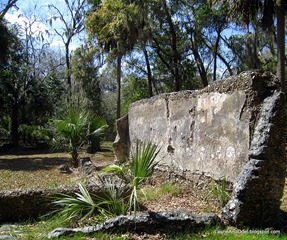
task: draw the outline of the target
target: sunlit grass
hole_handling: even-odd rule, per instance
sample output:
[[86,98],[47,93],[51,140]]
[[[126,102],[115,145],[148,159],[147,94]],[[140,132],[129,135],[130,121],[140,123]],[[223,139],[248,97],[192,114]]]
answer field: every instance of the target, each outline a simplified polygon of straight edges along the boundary
[[[153,237],[153,235],[146,235],[145,239],[187,240],[192,239],[196,239],[235,240],[239,239],[246,240],[260,240],[287,239],[287,235],[283,233],[280,233],[280,231],[272,232],[268,230],[240,230],[233,227],[228,227],[224,229],[218,227],[216,228],[207,228],[201,231],[194,232],[190,231],[187,231],[170,234],[163,234],[155,233]],[[70,227],[63,222],[61,218],[51,218],[53,219],[48,219],[37,222],[27,222],[17,226],[13,227],[13,231],[10,232],[10,234],[20,240],[22,239],[29,240],[46,240],[49,232],[58,227]],[[137,236],[143,235],[144,233],[139,234],[135,234],[130,232],[120,233],[99,232],[94,234],[86,235],[81,233],[71,236],[66,236],[58,238],[63,240],[66,239],[76,240],[97,239],[103,240],[110,239],[118,240],[137,239]]]
[[164,183],[161,187],[161,192],[164,194],[171,194],[173,196],[177,197],[183,194],[184,192],[184,188],[182,186],[169,183]]
[[15,172],[7,170],[0,170],[0,190],[10,190],[24,188],[47,188],[45,187],[53,188],[58,187],[62,185],[71,185],[75,184],[78,180],[75,175],[74,180],[71,175],[65,174],[60,174],[58,169],[54,170],[56,171],[50,170],[42,170],[34,172],[20,171]]
[[[74,185],[80,181],[80,174],[76,172],[71,174],[61,173],[58,168],[62,164],[67,163],[70,156],[68,152],[56,152],[39,154],[35,154],[27,152],[23,152],[23,155],[18,154],[4,155],[0,155],[0,190],[10,190],[22,188],[54,188],[65,185]],[[102,142],[102,151],[92,154],[88,154],[83,150],[79,152],[80,157],[90,157],[94,164],[98,166],[102,164],[108,164],[114,160],[114,155],[112,149],[112,142]]]
[[158,200],[162,197],[169,194],[175,197],[177,197],[181,196],[184,192],[184,187],[177,184],[167,182],[165,183],[159,187],[153,187],[155,186],[150,187],[146,187],[144,191],[145,191],[145,194],[139,194],[140,202],[151,201]]

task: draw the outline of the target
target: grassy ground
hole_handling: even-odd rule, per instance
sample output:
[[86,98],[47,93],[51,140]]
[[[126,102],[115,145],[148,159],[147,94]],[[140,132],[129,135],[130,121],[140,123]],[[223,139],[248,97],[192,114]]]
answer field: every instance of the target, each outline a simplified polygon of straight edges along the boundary
[[[42,153],[41,152],[29,149],[22,149],[16,152],[11,152],[0,155],[0,190],[8,190],[20,188],[56,187],[63,185],[73,185],[81,180],[80,174],[76,171],[70,174],[60,173],[59,166],[68,162],[70,157],[69,153],[63,152],[51,152],[47,150]],[[95,154],[88,154],[84,152],[80,152],[80,157],[90,157],[91,159],[97,166],[106,165],[112,162],[114,158],[111,148],[111,143],[105,142],[102,147],[102,151]]]
[[[69,159],[69,154],[65,153],[55,153],[45,152],[43,153],[23,150],[23,151],[0,155],[0,190],[9,189],[33,187],[56,187],[61,185],[74,184],[82,180],[77,172],[70,174],[61,173],[58,168],[62,164],[66,163]],[[280,233],[278,231],[268,230],[249,231],[247,230],[243,231],[230,227],[223,229],[209,229],[196,233],[178,233],[173,235],[159,234],[139,234],[127,233],[123,234],[99,233],[90,236],[78,235],[71,237],[65,237],[60,239],[138,239],[231,239],[287,239],[286,234]],[[57,227],[65,227],[61,219],[43,219],[34,222],[32,221],[19,223],[14,225],[12,224],[0,226],[0,234],[6,234],[14,236],[18,239],[47,239],[47,234]],[[145,202],[147,200],[160,202],[166,195],[180,199],[183,195],[185,190],[181,185],[171,183],[160,186],[153,186],[150,191],[147,187]],[[87,154],[83,152],[81,154],[82,157],[90,157],[94,164],[100,168],[113,162],[114,158],[111,148],[111,143],[103,143],[103,151],[95,154]],[[282,210],[287,211],[287,189],[285,189],[282,205]],[[87,224],[94,224],[92,221]],[[168,203],[163,201],[163,205]]]

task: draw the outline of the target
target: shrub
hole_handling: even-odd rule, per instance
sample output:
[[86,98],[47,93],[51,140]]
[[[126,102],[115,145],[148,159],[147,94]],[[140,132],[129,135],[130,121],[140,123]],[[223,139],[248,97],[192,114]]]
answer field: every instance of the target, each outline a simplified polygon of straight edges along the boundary
[[104,171],[109,172],[115,172],[118,176],[122,178],[126,181],[129,181],[133,188],[131,193],[129,203],[130,201],[130,210],[132,210],[136,213],[138,206],[138,190],[143,192],[141,186],[144,180],[152,176],[154,170],[158,163],[156,160],[156,158],[159,152],[157,145],[153,144],[150,142],[146,143],[142,143],[138,141],[136,143],[135,149],[131,152],[131,156],[126,166],[121,166],[113,164],[104,169]]
[[104,132],[104,131],[108,126],[103,118],[91,116],[89,113],[75,108],[70,108],[63,117],[62,119],[56,119],[52,120],[52,133],[47,131],[47,135],[49,135],[51,139],[50,143],[56,148],[65,146],[71,153],[71,165],[74,167],[78,167],[79,162],[78,153],[79,148],[86,142],[90,140],[94,145],[97,140]]

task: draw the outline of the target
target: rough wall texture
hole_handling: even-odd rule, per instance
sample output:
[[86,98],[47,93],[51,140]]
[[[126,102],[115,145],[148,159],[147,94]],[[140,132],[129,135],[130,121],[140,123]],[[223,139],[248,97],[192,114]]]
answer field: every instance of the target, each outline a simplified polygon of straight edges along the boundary
[[285,128],[284,95],[281,91],[278,79],[273,74],[257,71],[248,71],[227,79],[215,82],[203,90],[197,91],[185,91],[161,95],[134,103],[129,110],[128,116],[130,144],[132,148],[137,139],[144,141],[151,141],[160,146],[161,150],[158,158],[161,162],[181,171],[208,175],[216,179],[226,179],[234,183],[233,197],[224,210],[224,216],[237,224],[241,223],[251,225],[258,222],[263,217],[274,215],[279,206],[283,190],[286,169],[285,160]]
[[113,144],[113,147],[116,159],[120,162],[124,162],[129,156],[130,143],[129,140],[129,130],[128,119],[127,115],[117,120],[116,124],[118,129],[116,138]]
[[217,179],[224,178],[233,181],[238,174],[239,169],[246,163],[247,159],[249,133],[248,128],[248,122],[244,117],[243,111],[246,100],[246,94],[241,90],[237,90],[231,93],[222,93],[216,92],[199,94],[199,92],[184,92],[162,95],[150,100],[138,102],[131,107],[129,111],[131,141],[133,142],[137,139],[144,140],[150,140],[159,145],[162,149],[159,157],[162,163],[166,163],[175,167],[183,171],[187,170],[196,173],[204,173]]
[[[55,189],[30,189],[8,190],[4,190],[0,191],[0,206],[1,204],[0,213],[0,222],[14,222],[26,220],[30,219],[34,219],[49,213],[53,210],[55,210],[55,206],[50,203],[55,200],[52,198],[59,195],[57,194],[65,194],[72,195],[76,192],[79,192],[79,186],[70,186],[68,187],[62,187]],[[102,194],[103,191],[97,186],[88,186],[89,191],[94,194]]]

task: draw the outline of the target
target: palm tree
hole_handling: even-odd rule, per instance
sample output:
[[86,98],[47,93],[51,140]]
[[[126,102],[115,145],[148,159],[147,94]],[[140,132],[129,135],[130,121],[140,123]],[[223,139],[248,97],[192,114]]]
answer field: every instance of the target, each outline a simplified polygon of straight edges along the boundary
[[96,35],[105,52],[109,53],[108,59],[116,58],[117,62],[117,118],[120,118],[121,114],[121,67],[122,57],[128,52],[132,50],[138,39],[140,29],[138,20],[140,15],[141,10],[139,6],[131,2],[127,2],[123,0],[104,0],[97,6],[95,11],[91,11],[87,18],[86,24],[90,34],[90,38],[92,38]]
[[[281,82],[282,87],[282,91],[286,92],[285,73],[285,0],[228,0],[229,5],[231,10],[231,15],[236,21],[241,22],[248,24],[251,22],[261,23],[264,30],[270,30],[274,24],[274,17],[278,18],[276,27],[277,31],[277,75]],[[215,0],[215,2],[220,2],[219,0]],[[214,2],[214,0],[211,1]]]
[[71,160],[70,162],[73,167],[78,167],[79,161],[79,156],[78,151],[82,144],[92,138],[93,138],[95,142],[95,138],[103,134],[104,129],[108,127],[105,120],[99,117],[93,117],[88,113],[84,111],[80,111],[74,108],[70,108],[66,114],[64,115],[63,119],[57,119],[53,120],[54,130],[55,134],[52,140],[52,144],[53,144],[55,148],[66,146],[71,152]]

